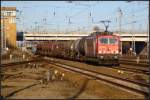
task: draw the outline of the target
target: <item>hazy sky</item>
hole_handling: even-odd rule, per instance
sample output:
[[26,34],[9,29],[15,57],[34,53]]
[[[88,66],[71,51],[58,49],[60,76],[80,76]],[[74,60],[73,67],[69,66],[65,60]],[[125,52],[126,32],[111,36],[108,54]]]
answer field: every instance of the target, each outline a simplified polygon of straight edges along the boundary
[[[127,30],[135,29],[138,30],[146,30],[147,26],[148,16],[148,1],[136,1],[128,3],[125,1],[74,1],[71,3],[66,2],[68,1],[2,1],[1,4],[3,6],[15,6],[20,12],[17,13],[17,18],[21,18],[17,20],[17,30],[23,30],[21,29],[28,30],[35,30],[39,28],[40,31],[75,31],[79,30],[86,31],[91,31],[94,25],[95,27],[96,25],[100,27],[100,29],[104,29],[104,25],[101,23],[99,23],[99,21],[104,20],[109,20],[111,21],[110,25],[109,30],[114,31],[118,30],[119,23],[118,18],[118,9],[120,8],[122,11],[122,29]],[[135,24],[131,24],[133,20],[137,22]]]

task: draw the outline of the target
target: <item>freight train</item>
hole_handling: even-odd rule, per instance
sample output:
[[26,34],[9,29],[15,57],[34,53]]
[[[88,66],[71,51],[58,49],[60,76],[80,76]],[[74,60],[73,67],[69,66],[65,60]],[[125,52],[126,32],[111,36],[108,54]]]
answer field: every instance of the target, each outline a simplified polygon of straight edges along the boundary
[[41,43],[37,45],[37,47],[36,54],[41,55],[47,56],[56,57],[67,59],[84,61],[89,62],[94,62],[100,64],[110,64],[119,65],[119,61],[120,43],[120,37],[112,34],[112,32],[108,32],[109,31],[105,32],[95,32],[90,35],[77,40],[76,41],[68,42],[51,41],[46,43]]

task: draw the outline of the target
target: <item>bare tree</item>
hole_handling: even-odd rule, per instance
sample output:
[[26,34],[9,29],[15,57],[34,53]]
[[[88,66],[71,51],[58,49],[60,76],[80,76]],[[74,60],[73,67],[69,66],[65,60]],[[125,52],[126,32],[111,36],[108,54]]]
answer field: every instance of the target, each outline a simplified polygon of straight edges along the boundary
[[97,26],[94,26],[93,29],[94,31],[99,32],[100,30],[101,29]]

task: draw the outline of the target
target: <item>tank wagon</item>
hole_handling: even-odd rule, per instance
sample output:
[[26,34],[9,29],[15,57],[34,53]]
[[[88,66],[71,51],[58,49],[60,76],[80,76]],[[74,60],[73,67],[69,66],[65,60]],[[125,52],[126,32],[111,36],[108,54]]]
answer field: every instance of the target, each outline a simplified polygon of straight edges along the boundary
[[71,58],[71,51],[70,47],[72,43],[72,40],[71,42],[63,41],[52,41],[48,42],[44,42],[37,44],[36,54],[46,56],[56,57],[68,59],[67,58],[69,59],[70,56]]
[[69,42],[71,43],[66,42],[62,42],[50,41],[52,42],[38,44],[36,53],[40,55],[56,57],[67,59],[83,61],[93,62],[101,64],[112,64],[119,65],[119,53],[120,49],[119,47],[120,43],[120,39],[118,36],[114,35],[113,36],[111,32],[95,32],[90,35],[91,36],[84,37],[75,41]]

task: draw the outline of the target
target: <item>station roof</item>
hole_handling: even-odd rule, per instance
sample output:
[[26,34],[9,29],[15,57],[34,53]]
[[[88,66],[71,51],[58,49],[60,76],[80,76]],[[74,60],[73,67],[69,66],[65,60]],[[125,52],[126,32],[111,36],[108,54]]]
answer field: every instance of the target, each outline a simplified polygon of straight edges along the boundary
[[1,11],[16,11],[16,7],[1,7]]

